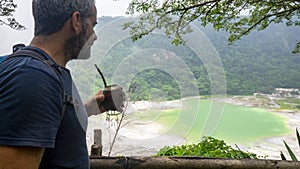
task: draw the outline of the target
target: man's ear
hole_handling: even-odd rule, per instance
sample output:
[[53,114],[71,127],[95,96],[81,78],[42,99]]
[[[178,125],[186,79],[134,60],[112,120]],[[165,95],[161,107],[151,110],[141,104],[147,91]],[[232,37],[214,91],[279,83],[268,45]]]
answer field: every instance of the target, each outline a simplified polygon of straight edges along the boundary
[[80,13],[77,11],[76,11],[72,14],[71,21],[71,28],[74,32],[77,36],[81,31],[82,29],[82,24],[81,17]]

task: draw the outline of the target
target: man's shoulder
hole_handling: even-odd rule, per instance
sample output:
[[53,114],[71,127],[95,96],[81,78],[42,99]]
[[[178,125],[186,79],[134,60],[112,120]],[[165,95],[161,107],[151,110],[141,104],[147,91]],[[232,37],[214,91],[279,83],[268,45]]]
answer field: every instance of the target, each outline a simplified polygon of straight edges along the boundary
[[0,65],[0,77],[1,85],[11,84],[11,85],[20,83],[24,85],[26,83],[32,84],[32,86],[46,83],[46,81],[48,85],[60,84],[59,78],[57,74],[48,66],[41,62],[30,58],[15,58],[17,59],[12,59],[7,61],[7,62]]
[[0,64],[0,70],[2,73],[2,75],[8,75],[13,72],[19,72],[16,74],[26,74],[30,76],[32,71],[36,73],[32,75],[35,76],[40,74],[41,76],[45,75],[55,79],[57,80],[60,79],[56,76],[58,76],[50,65],[48,65],[41,60],[38,60],[30,56],[26,55],[19,55],[21,56],[17,56],[7,59]]

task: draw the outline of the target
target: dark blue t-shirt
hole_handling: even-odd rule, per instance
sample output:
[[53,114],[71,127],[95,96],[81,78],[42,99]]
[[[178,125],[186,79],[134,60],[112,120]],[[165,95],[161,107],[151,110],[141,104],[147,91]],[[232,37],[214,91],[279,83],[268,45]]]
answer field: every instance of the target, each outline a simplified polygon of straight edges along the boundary
[[[45,169],[73,168],[80,169],[85,169],[89,168],[89,162],[86,141],[86,132],[87,116],[75,86],[72,81],[70,73],[68,69],[58,66],[62,76],[64,89],[67,94],[73,96],[74,104],[67,104],[65,113],[61,115],[62,107],[62,93],[58,76],[53,69],[46,64],[40,61],[30,57],[13,57],[0,63],[0,145],[17,146],[22,146],[45,147],[45,151],[41,163],[40,168]],[[38,48],[30,47],[25,47],[24,50],[34,50],[38,52],[46,59],[52,59],[47,54]]]

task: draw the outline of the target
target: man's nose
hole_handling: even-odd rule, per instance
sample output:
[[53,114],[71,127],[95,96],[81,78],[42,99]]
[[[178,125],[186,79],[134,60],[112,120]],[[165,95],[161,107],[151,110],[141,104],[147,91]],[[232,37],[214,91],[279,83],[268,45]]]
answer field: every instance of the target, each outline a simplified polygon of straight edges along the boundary
[[94,43],[97,39],[97,35],[94,33],[89,39],[91,45],[95,44]]
[[95,42],[98,38],[96,34],[94,32],[93,37]]

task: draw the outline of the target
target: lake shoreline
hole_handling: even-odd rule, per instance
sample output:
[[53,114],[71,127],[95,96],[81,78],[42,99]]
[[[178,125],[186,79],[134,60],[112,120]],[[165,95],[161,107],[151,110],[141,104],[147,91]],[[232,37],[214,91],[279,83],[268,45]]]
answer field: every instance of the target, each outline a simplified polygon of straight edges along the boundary
[[[300,154],[300,150],[297,141],[296,132],[296,128],[300,126],[300,113],[299,111],[279,110],[268,110],[285,117],[287,120],[287,124],[291,132],[286,135],[271,137],[266,138],[261,141],[263,142],[256,143],[256,147],[262,147],[261,152],[265,154],[266,155],[270,154],[269,158],[274,159],[281,159],[280,154],[280,152],[283,152],[287,159],[291,159],[284,145],[283,141],[284,141],[288,144],[298,158]],[[265,143],[266,147],[263,147],[263,143]]]
[[296,132],[296,128],[300,126],[300,110],[290,110],[278,109],[276,103],[272,100],[264,98],[257,98],[254,96],[233,96],[228,98],[223,99],[217,98],[213,100],[215,100],[230,104],[250,107],[254,107],[261,108],[286,118],[287,122],[287,126],[291,132],[285,135],[268,137],[261,139],[253,144],[251,147],[247,146],[240,145],[244,150],[255,153],[259,155],[268,159],[272,159],[281,160],[280,152],[283,152],[287,159],[290,159],[289,155],[284,145],[283,140],[289,145],[296,155],[300,156],[300,151],[297,143]]
[[[171,146],[185,144],[186,142],[183,137],[164,134],[166,133],[161,132],[163,126],[153,123],[145,124],[137,122],[132,122],[126,121],[125,123],[131,124],[121,128],[114,146],[112,155],[124,155],[128,156],[133,155],[146,156],[150,156],[156,153],[161,148],[168,145]],[[266,107],[258,106],[251,96],[246,96],[246,100],[243,96],[243,99],[231,97],[229,98],[214,98],[213,100],[236,105],[255,107],[259,107],[280,115],[287,119],[288,128],[292,131],[286,135],[264,138],[256,142],[250,146],[246,146],[241,144],[237,144],[240,149],[254,153],[260,156],[267,156],[266,159],[280,159],[280,150],[286,155],[287,159],[289,156],[284,147],[283,140],[285,140],[292,148],[299,149],[296,146],[296,139],[295,130],[298,124],[299,127],[300,121],[299,112],[281,110],[277,110],[272,107]],[[88,140],[88,146],[90,147],[93,141],[93,129],[100,128],[103,130],[103,153],[104,155],[108,153],[111,139],[108,139],[112,133],[107,124],[106,125],[105,115],[89,117]],[[161,109],[161,110],[173,108],[181,108],[181,100],[172,100],[174,101],[154,102],[141,101],[132,103],[128,108],[129,109],[137,110],[152,109]],[[264,106],[269,104],[263,103]],[[236,148],[234,144],[232,148]],[[296,157],[298,153],[296,150]],[[114,124],[112,123],[108,125]]]

